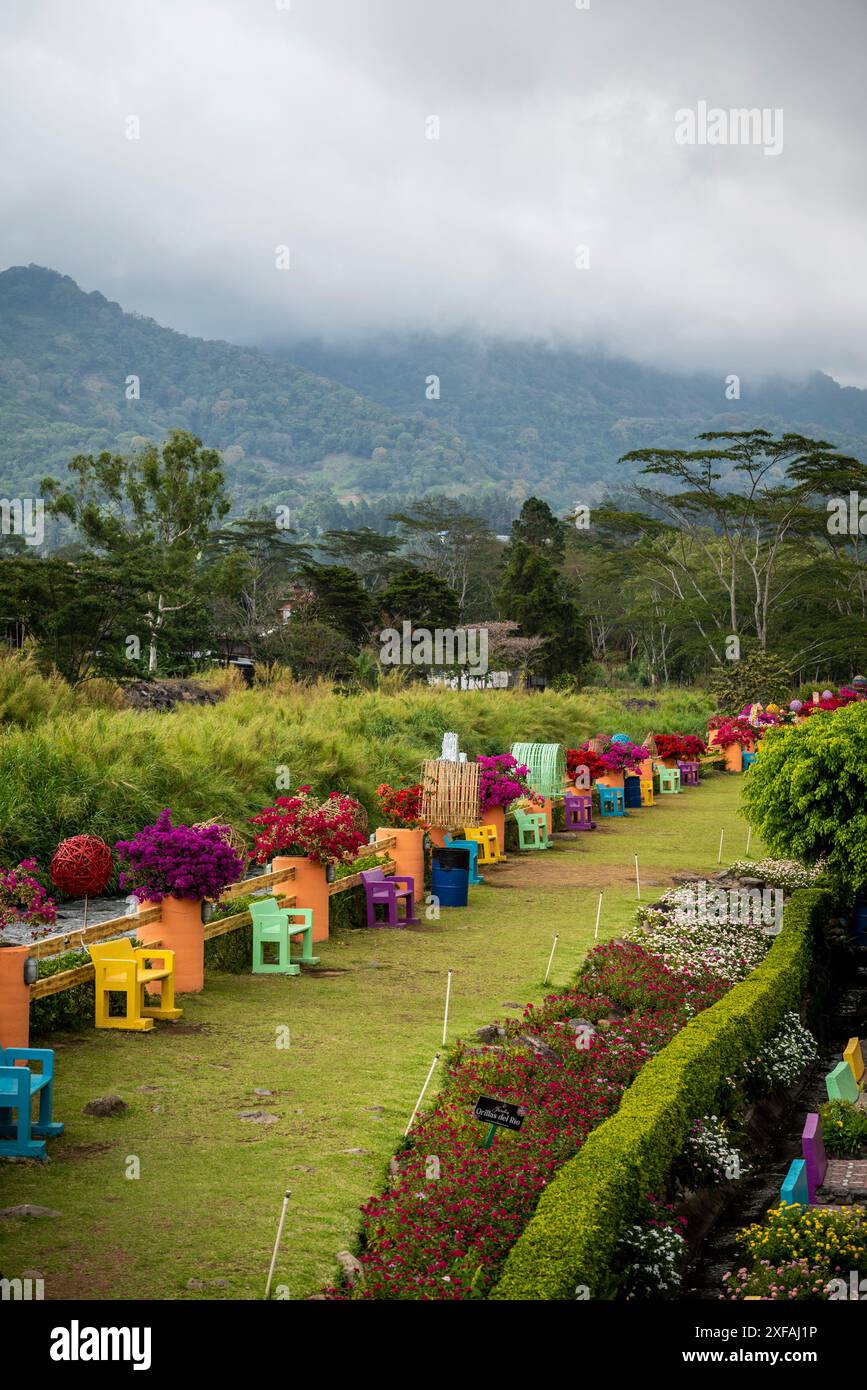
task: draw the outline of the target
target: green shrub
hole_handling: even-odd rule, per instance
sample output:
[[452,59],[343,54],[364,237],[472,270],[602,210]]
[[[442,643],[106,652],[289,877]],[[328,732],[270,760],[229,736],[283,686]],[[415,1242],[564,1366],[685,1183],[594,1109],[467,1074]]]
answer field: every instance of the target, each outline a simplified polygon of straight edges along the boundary
[[[31,1002],[30,1015],[30,1029],[32,1037],[45,1037],[56,1031],[78,1030],[94,1026],[95,1012],[94,983],[91,981]],[[39,978],[43,979],[90,963],[89,953],[85,950],[74,950],[55,957],[39,960]]]
[[812,864],[825,859],[829,871],[856,893],[867,886],[867,801],[864,796],[864,770],[867,765],[867,703],[856,703],[844,708],[811,716],[805,723],[771,735],[765,741],[762,753],[744,780],[743,796],[744,812],[772,854]]
[[542,1196],[532,1219],[510,1253],[502,1277],[491,1297],[502,1300],[569,1300],[579,1284],[588,1286],[592,1298],[610,1298],[615,1293],[611,1271],[620,1236],[638,1217],[647,1194],[661,1191],[670,1167],[681,1152],[694,1121],[713,1111],[727,1081],[774,1036],[785,1014],[799,1007],[809,974],[814,934],[831,913],[834,897],[828,888],[815,888],[796,891],[785,909],[783,927],[763,961],[751,974],[714,1005],[699,1014],[645,1067],[625,1094],[618,1112],[590,1134],[578,1154],[564,1166]]
[[849,1157],[860,1154],[860,1150],[867,1144],[867,1114],[857,1109],[854,1104],[841,1100],[833,1100],[822,1106],[820,1110],[823,1137],[826,1153],[832,1156]]

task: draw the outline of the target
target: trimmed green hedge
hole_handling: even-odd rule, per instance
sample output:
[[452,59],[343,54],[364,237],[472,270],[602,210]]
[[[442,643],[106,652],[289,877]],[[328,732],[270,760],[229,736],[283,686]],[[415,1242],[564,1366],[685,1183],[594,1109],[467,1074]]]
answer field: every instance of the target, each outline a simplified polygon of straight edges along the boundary
[[500,1281],[489,1297],[501,1300],[574,1300],[577,1286],[585,1284],[592,1299],[611,1298],[614,1293],[611,1268],[617,1243],[627,1225],[636,1218],[645,1194],[662,1192],[667,1173],[681,1150],[693,1121],[714,1108],[723,1081],[742,1063],[756,1055],[777,1029],[784,1013],[800,1006],[810,972],[815,932],[829,917],[836,901],[830,888],[812,888],[795,891],[786,907],[782,929],[762,963],[722,999],[698,1015],[641,1069],[615,1114],[595,1129],[542,1195],[532,1219],[510,1253]]

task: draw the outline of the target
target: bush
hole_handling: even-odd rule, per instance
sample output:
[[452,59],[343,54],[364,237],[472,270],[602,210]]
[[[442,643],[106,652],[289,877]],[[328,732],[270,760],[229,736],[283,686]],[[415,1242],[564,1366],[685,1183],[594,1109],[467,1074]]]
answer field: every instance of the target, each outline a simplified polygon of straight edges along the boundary
[[611,1298],[615,1292],[611,1270],[620,1237],[639,1218],[646,1193],[661,1190],[672,1164],[682,1152],[694,1121],[714,1111],[727,1081],[776,1034],[785,1015],[800,1004],[809,973],[815,930],[831,915],[833,893],[817,888],[798,891],[787,905],[782,929],[761,964],[714,1005],[700,1013],[645,1065],[625,1095],[617,1113],[592,1132],[576,1156],[567,1162],[543,1193],[531,1221],[509,1254],[502,1277],[491,1296],[500,1300],[571,1300],[577,1284],[587,1285],[593,1298]]
[[[93,1027],[95,1016],[95,1004],[94,983],[90,981],[59,993],[32,1001],[30,1009],[30,1030],[33,1037],[45,1037],[54,1032],[66,1030],[77,1030]],[[89,953],[85,950],[73,950],[58,956],[39,961],[39,980],[91,963]]]
[[863,1146],[867,1145],[867,1114],[857,1109],[854,1104],[840,1100],[834,1100],[823,1105],[820,1110],[823,1137],[826,1153],[831,1156],[840,1157],[858,1156]]
[[743,797],[745,814],[773,854],[813,864],[825,859],[829,871],[857,893],[867,887],[867,801],[864,796],[864,769],[867,764],[867,703],[856,703],[832,713],[815,714],[806,723],[776,734],[766,741],[763,751],[744,780]]

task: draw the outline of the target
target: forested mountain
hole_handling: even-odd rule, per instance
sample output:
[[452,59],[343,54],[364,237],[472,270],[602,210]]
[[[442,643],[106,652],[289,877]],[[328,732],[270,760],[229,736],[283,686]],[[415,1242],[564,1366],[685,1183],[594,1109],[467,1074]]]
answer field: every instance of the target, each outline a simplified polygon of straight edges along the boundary
[[[470,493],[492,520],[499,509],[513,510],[533,492],[560,509],[627,481],[616,461],[623,452],[651,444],[686,448],[701,429],[759,426],[820,436],[867,459],[867,391],[841,387],[820,373],[801,385],[741,383],[741,400],[726,401],[723,379],[665,373],[620,359],[532,343],[478,342],[462,337],[393,338],[342,348],[309,343],[263,351],[185,336],[78,287],[73,279],[32,265],[0,272],[0,490],[7,495],[32,495],[45,474],[60,476],[75,452],[126,451],[145,438],[162,439],[173,426],[188,429],[222,451],[235,511],[278,502],[311,509],[326,525],[339,523],[338,500],[356,504],[358,524],[366,524],[396,499],[433,493]],[[127,399],[131,377],[139,380],[140,399]],[[439,378],[439,399],[427,399],[431,377]]]

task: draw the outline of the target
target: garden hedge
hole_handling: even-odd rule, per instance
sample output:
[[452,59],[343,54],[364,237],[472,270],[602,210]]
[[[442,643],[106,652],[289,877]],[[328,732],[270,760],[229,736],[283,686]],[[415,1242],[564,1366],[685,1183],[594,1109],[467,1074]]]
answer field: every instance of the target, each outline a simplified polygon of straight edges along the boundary
[[500,1300],[575,1300],[582,1285],[593,1299],[614,1297],[611,1269],[620,1236],[638,1214],[646,1194],[661,1192],[669,1169],[680,1152],[693,1122],[715,1108],[722,1083],[741,1064],[756,1056],[777,1030],[784,1013],[800,1006],[809,976],[816,930],[827,921],[835,905],[835,894],[827,887],[796,890],[786,907],[782,929],[761,964],[722,999],[695,1017],[665,1048],[647,1063],[624,1095],[619,1110],[590,1134],[577,1155],[566,1164],[543,1194],[529,1224],[509,1254],[501,1279],[489,1297]]

